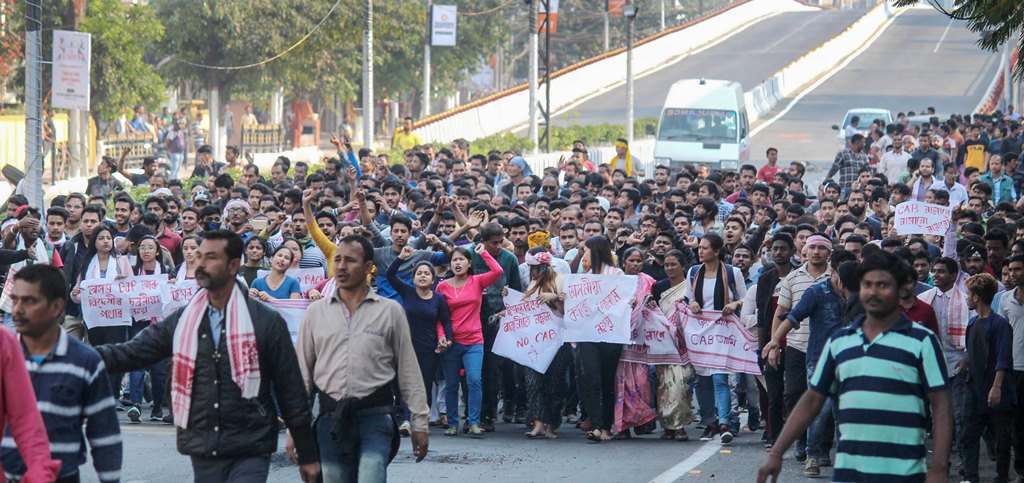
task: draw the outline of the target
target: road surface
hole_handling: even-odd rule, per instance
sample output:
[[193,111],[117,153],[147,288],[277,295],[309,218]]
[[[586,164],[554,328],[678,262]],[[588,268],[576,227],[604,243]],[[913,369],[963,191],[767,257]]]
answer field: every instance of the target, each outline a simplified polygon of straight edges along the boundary
[[[635,80],[635,118],[658,117],[668,91],[673,82],[687,78],[707,78],[739,81],[746,92],[797,58],[838,34],[865,14],[867,10],[816,10],[812,11],[782,13],[756,23],[712,47],[684,58],[671,66]],[[552,117],[552,123],[556,125],[613,123],[621,122],[625,115],[626,90],[623,84]]]
[[[763,154],[770,145],[780,150],[780,160],[798,160],[810,162],[812,166],[807,177],[809,186],[816,189],[826,173],[839,147],[838,134],[830,129],[831,125],[839,123],[849,108],[874,107],[890,109],[894,114],[911,110],[919,113],[929,106],[935,107],[939,114],[969,113],[975,108],[998,68],[999,55],[977,48],[978,34],[969,31],[961,21],[952,21],[933,9],[915,8],[900,15],[877,40],[844,68],[801,99],[787,114],[759,132],[755,130],[751,153],[754,164],[763,164]],[[789,104],[788,99],[779,104],[779,110]]]

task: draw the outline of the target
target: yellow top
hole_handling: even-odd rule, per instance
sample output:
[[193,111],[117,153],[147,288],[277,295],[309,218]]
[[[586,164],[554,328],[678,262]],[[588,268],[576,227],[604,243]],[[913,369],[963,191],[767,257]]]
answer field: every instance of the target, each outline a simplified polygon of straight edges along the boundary
[[337,247],[322,231],[317,224],[315,218],[306,220],[307,229],[314,243],[321,251],[327,259],[327,273],[328,277],[334,277],[333,267],[335,252]]
[[403,129],[401,127],[395,131],[392,142],[392,147],[404,150],[408,150],[414,148],[415,146],[423,144],[419,136],[413,132],[405,133]]

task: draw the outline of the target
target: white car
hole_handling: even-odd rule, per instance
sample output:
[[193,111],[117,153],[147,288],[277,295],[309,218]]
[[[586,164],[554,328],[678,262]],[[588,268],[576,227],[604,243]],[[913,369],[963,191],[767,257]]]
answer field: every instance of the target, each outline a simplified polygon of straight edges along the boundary
[[857,108],[848,110],[841,124],[832,126],[833,130],[839,131],[837,138],[844,146],[846,141],[845,133],[847,128],[851,123],[852,118],[857,115],[859,122],[858,127],[859,133],[867,137],[868,133],[867,129],[875,119],[879,119],[883,121],[885,125],[892,123],[893,119],[890,111],[886,109],[874,108]]

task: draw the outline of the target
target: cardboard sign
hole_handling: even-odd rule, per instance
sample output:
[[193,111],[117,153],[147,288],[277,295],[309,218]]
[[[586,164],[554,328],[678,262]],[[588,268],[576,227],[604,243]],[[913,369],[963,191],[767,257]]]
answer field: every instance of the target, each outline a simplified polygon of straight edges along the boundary
[[638,307],[632,312],[631,326],[634,327],[631,336],[632,344],[625,346],[620,360],[624,361],[651,365],[666,364],[675,364],[680,365],[690,362],[684,350],[681,354],[677,343],[679,332],[675,321],[669,318],[658,308]]
[[756,336],[750,334],[736,315],[723,316],[721,312],[705,310],[698,314],[693,314],[685,302],[679,301],[676,305],[676,315],[683,332],[683,336],[689,359],[694,365],[723,370],[753,374],[761,374],[757,361],[758,342]]
[[288,328],[293,344],[297,341],[297,334],[302,322],[304,316],[310,304],[315,301],[308,299],[269,299],[266,303],[278,311],[282,316],[287,324]]
[[130,326],[132,322],[131,308],[123,292],[131,290],[126,286],[123,291],[121,284],[124,280],[106,279],[93,279],[80,282],[80,294],[83,319],[88,327]]
[[563,343],[563,320],[554,313],[547,304],[540,303],[536,298],[524,299],[522,293],[509,289],[508,295],[504,297],[505,313],[501,320],[498,333],[492,349],[493,353],[507,358],[541,373],[545,373]]
[[566,329],[565,338],[566,342],[606,342],[624,344],[629,344],[631,340],[629,322],[632,311],[630,304],[636,293],[637,276],[612,275],[572,274],[565,276],[564,289],[566,296],[564,321]]
[[[317,285],[325,279],[324,268],[313,267],[304,269],[300,268],[296,269],[290,269],[286,271],[286,275],[295,278],[299,281],[301,292],[304,294],[310,290],[316,288]],[[257,270],[257,278],[263,278],[270,274],[270,270]]]
[[942,236],[946,234],[947,229],[952,221],[952,208],[950,207],[913,200],[897,204],[894,225],[899,235],[922,234]]
[[191,299],[199,290],[196,280],[176,280],[174,284],[166,282],[161,286],[161,297],[163,301],[163,306],[162,313],[168,315],[178,309],[186,306]]
[[137,320],[149,319],[163,317],[162,287],[168,284],[167,275],[147,275],[128,278],[117,281],[117,287],[126,300],[130,316]]

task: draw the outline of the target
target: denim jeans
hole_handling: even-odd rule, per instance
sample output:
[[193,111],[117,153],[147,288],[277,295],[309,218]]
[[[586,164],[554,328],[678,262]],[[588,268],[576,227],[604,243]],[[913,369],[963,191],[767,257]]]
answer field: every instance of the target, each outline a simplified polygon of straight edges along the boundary
[[711,423],[716,420],[714,386],[712,377],[708,376],[697,376],[694,391],[696,395],[700,420],[700,424],[706,425]]
[[700,414],[702,422],[709,422],[717,419],[718,425],[726,424],[733,430],[737,430],[739,423],[737,414],[731,412],[732,395],[729,383],[729,374],[723,373],[709,376],[697,376],[697,395]]
[[358,418],[359,430],[359,446],[356,454],[342,456],[336,440],[331,433],[332,413],[323,413],[316,420],[316,433],[319,446],[322,477],[323,483],[370,483],[387,482],[387,468],[391,460],[390,453],[395,430],[393,416],[388,414],[364,416]]
[[446,405],[449,428],[458,428],[459,416],[458,412],[459,404],[458,390],[460,386],[460,369],[464,368],[466,373],[468,396],[467,412],[469,425],[480,425],[482,397],[481,375],[483,360],[483,344],[464,345],[453,341],[452,346],[443,354],[443,360],[446,384]]
[[761,419],[759,390],[757,385],[756,378],[753,374],[739,373],[733,373],[729,375],[730,384],[733,390],[732,411],[736,416],[740,414],[739,396],[741,392],[745,394],[745,407],[748,411],[747,422],[747,428],[755,428],[759,427]]
[[808,457],[817,458],[826,457],[830,456],[835,436],[835,421],[838,409],[836,401],[831,398],[826,398],[824,405],[819,413],[808,428],[806,434],[807,441],[806,450]]
[[177,179],[181,167],[182,167],[185,157],[185,153],[183,152],[181,153],[169,153],[169,159],[171,164],[170,168],[169,179]]

